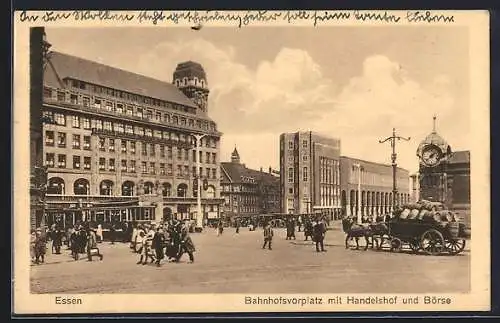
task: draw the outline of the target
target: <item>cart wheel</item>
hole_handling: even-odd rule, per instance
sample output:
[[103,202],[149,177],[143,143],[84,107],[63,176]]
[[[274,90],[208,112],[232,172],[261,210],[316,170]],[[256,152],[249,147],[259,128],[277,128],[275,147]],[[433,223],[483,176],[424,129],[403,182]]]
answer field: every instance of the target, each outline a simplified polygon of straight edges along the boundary
[[417,240],[413,240],[409,242],[409,246],[413,253],[418,253],[418,252],[420,248],[420,242]]
[[400,252],[402,248],[402,241],[398,238],[392,238],[390,242],[391,246],[391,251],[398,252]]
[[464,250],[466,244],[466,240],[464,239],[453,239],[445,241],[445,247],[448,252],[452,255],[454,255],[458,254]]
[[443,251],[444,247],[444,239],[442,234],[438,231],[434,229],[429,229],[423,233],[421,238],[420,245],[423,252],[430,255],[438,255]]

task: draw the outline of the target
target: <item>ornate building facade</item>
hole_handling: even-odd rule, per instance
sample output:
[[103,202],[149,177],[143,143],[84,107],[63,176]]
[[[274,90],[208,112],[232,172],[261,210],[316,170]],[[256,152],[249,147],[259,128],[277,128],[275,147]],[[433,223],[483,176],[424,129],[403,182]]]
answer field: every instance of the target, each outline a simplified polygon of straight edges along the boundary
[[280,212],[280,181],[271,168],[267,172],[250,169],[241,163],[239,154],[236,147],[231,156],[231,162],[221,162],[221,195],[224,199],[224,212],[225,216],[230,218],[237,217],[246,217],[256,215],[278,213]]
[[197,217],[198,179],[204,183],[201,193],[202,217],[218,217],[221,211],[219,154],[221,133],[217,129],[216,123],[208,116],[208,86],[205,73],[200,64],[190,61],[179,64],[173,74],[172,84],[59,52],[49,52],[43,72],[43,110],[44,120],[52,120],[43,124],[43,162],[48,168],[47,198],[49,222],[63,218],[64,223],[71,223],[81,218],[102,221],[160,220],[164,218],[193,219]]

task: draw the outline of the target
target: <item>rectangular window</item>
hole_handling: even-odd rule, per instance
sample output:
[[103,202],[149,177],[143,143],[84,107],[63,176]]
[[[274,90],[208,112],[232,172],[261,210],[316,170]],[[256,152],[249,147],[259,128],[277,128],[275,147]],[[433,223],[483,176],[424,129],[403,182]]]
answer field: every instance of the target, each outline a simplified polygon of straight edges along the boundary
[[111,121],[104,121],[103,126],[104,124],[104,130],[108,131],[112,131],[112,125]]
[[192,168],[192,177],[196,177],[197,173],[196,172],[196,168],[194,165]]
[[196,150],[193,150],[192,153],[192,161],[195,162],[196,162]]
[[63,148],[67,147],[66,146],[66,134],[64,133],[58,133],[58,147]]
[[55,161],[55,155],[52,153],[46,153],[46,158],[45,165],[49,167],[54,167]]
[[148,119],[152,119],[153,114],[152,110],[146,110],[146,118]]
[[91,157],[84,157],[84,169],[86,170],[90,170],[91,168]]
[[73,156],[73,169],[80,169],[80,156]]
[[99,150],[101,151],[105,151],[106,141],[106,139],[104,138],[99,138]]
[[212,170],[212,179],[216,179],[216,170],[214,167]]
[[62,101],[62,102],[66,101],[66,93],[61,91],[58,91],[57,94],[57,99],[58,101]]
[[101,103],[102,105],[101,99],[99,99],[95,98],[94,101],[94,107],[100,109],[101,107]]
[[116,112],[122,114],[124,110],[123,108],[123,104],[117,103],[116,106]]
[[79,116],[72,116],[72,127],[75,128],[80,128],[80,120]]
[[303,160],[304,161],[308,161],[308,155],[303,155],[302,161]]
[[101,130],[103,129],[103,125],[102,120],[95,120],[95,123],[96,129]]
[[210,163],[210,153],[208,152],[206,152],[205,161],[205,163],[208,163],[206,164]]
[[210,178],[210,168],[206,168],[205,171],[205,176],[208,178]]
[[64,114],[58,113],[56,113],[54,114],[55,122],[57,125],[66,126],[66,116]]
[[169,114],[165,114],[164,119],[165,117],[164,121],[167,123],[170,123],[171,121],[170,115]]
[[166,169],[167,175],[172,175],[173,169],[173,165],[171,164],[167,164],[167,171]]
[[203,157],[202,159],[203,153],[202,151],[199,151],[199,162],[202,163],[203,161]]
[[150,147],[150,154],[151,156],[155,156],[155,146],[156,146],[155,144],[151,144]]
[[289,183],[293,183],[294,181],[294,169],[290,167],[289,169],[288,167],[288,181]]
[[119,133],[122,134],[124,133],[124,125],[121,123],[114,123],[114,131]]
[[181,124],[182,126],[186,126],[186,118],[181,118]]
[[125,125],[125,132],[128,134],[134,134],[133,126],[131,125]]
[[48,146],[54,146],[54,132],[52,131],[46,131],[45,134],[45,144]]
[[127,172],[127,160],[122,160],[121,163],[121,171],[123,172]]
[[149,137],[152,137],[152,130],[148,128],[146,128],[145,131],[145,135]]
[[172,147],[170,146],[168,146],[167,149],[167,157],[168,159],[172,159],[173,155]]
[[189,151],[190,150],[186,149],[184,151],[184,160],[188,161],[189,159]]
[[84,107],[89,107],[90,105],[90,101],[89,97],[84,97],[86,96],[82,97],[82,102]]
[[162,117],[161,119],[161,112],[156,112],[155,116],[155,120],[157,121],[161,121]]
[[307,140],[303,140],[302,145],[303,148],[307,148],[308,146],[308,141]]
[[130,163],[130,171],[131,173],[135,173],[136,171],[136,162],[135,160],[131,160]]
[[177,176],[182,176],[182,167],[181,165],[177,165]]
[[193,119],[189,119],[188,123],[189,127],[194,127],[194,120]]
[[66,155],[58,155],[58,167],[61,168],[66,168]]
[[78,103],[78,95],[74,94],[70,94],[70,102],[75,105],[79,104]]
[[122,139],[121,142],[121,151],[122,153],[126,153],[127,151],[127,141]]
[[183,169],[183,176],[184,176],[188,177],[189,175],[189,166],[184,166]]
[[202,173],[203,169],[202,167],[199,167],[199,174],[197,174],[201,177],[202,177]]
[[105,170],[105,158],[101,157],[100,159],[99,157],[99,170]]
[[182,150],[183,149],[179,148],[177,150],[177,159],[180,160],[182,159]]
[[165,165],[164,163],[160,163],[160,175],[165,175]]
[[142,118],[143,116],[143,109],[141,108],[137,108],[136,113],[136,117]]
[[133,107],[131,106],[127,106],[126,110],[126,114],[130,116],[133,116]]
[[115,140],[110,138],[109,141],[109,152],[115,152]]
[[215,164],[216,164],[216,153],[212,153],[212,163]]
[[147,164],[146,162],[142,162],[141,165],[141,172],[144,174],[148,173],[147,172]]
[[158,139],[162,139],[162,132],[158,130],[154,130],[154,137]]
[[114,110],[114,106],[113,102],[107,101],[106,102],[106,110],[110,112],[113,112]]
[[80,135],[78,135],[74,134],[73,137],[72,145],[73,149],[80,149],[80,145],[81,141],[80,139]]
[[147,145],[149,145],[145,143],[141,143],[142,148],[141,153],[144,156],[148,155],[147,154]]
[[82,118],[83,128],[84,129],[91,129],[91,125],[90,120],[89,118]]
[[140,136],[144,136],[144,128],[140,127],[136,127],[135,132],[135,134]]
[[305,167],[303,169],[303,181],[306,182],[308,181],[308,169],[309,168]]
[[44,89],[43,93],[45,98],[51,99],[52,97],[52,90],[48,88],[44,88]]
[[130,152],[131,154],[135,154],[136,150],[136,143],[132,141],[131,143],[130,141]]
[[160,155],[161,157],[165,157],[165,147],[164,145],[160,145]]

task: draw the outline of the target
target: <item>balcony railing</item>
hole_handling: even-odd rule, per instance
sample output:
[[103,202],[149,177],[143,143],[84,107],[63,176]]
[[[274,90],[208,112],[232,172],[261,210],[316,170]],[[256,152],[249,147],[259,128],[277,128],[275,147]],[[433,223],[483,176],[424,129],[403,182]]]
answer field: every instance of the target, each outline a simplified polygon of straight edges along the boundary
[[132,140],[146,140],[155,143],[166,145],[175,146],[181,148],[190,149],[194,148],[194,144],[187,142],[177,141],[169,139],[161,139],[153,136],[149,136],[134,134],[123,132],[118,132],[111,130],[100,129],[96,128],[92,128],[92,134],[97,135],[113,137],[117,137],[124,138]]

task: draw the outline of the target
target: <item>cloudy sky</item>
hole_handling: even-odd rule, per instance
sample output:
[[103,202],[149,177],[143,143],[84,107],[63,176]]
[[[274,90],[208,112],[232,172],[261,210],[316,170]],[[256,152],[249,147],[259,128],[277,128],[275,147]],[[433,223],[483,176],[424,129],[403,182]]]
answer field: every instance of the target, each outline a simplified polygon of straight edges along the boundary
[[229,160],[231,151],[237,146],[243,162],[250,167],[279,168],[279,133],[303,130],[312,130],[342,139],[342,155],[390,164],[390,144],[379,144],[378,140],[390,135],[394,126],[398,133],[412,138],[409,143],[401,141],[398,147],[398,164],[412,171],[417,169],[416,149],[419,143],[432,129],[432,115],[438,115],[437,130],[455,150],[470,149],[469,134],[469,63],[467,30],[460,27],[412,27],[408,26],[388,27],[288,27],[204,28],[199,31],[181,28],[46,28],[47,38],[53,49],[170,82],[177,63],[191,59],[202,64],[206,70],[210,89],[209,113],[223,133],[221,152],[222,161]]

